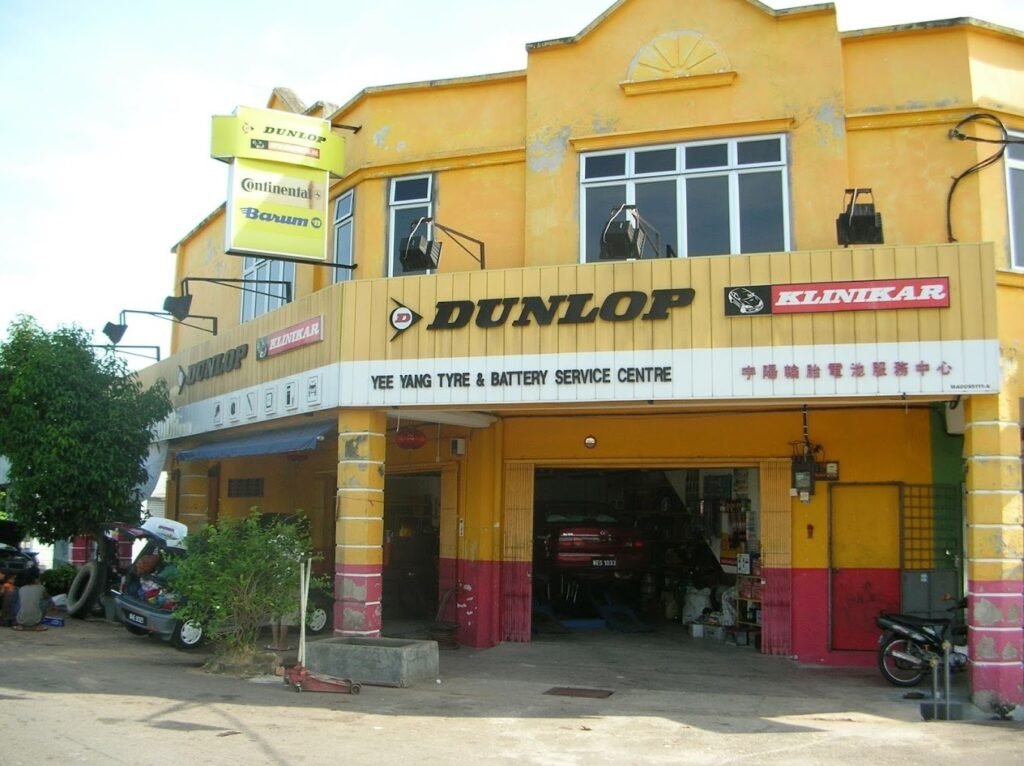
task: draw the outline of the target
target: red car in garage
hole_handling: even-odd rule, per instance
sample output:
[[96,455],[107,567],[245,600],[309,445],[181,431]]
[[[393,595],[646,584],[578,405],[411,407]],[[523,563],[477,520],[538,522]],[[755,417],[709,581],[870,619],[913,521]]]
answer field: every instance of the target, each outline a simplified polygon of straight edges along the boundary
[[650,551],[648,542],[643,534],[628,517],[610,510],[553,511],[541,515],[542,527],[539,531],[539,544],[535,554],[541,558],[538,562],[552,574],[569,574],[579,577],[596,578],[631,577],[646,570],[650,564]]

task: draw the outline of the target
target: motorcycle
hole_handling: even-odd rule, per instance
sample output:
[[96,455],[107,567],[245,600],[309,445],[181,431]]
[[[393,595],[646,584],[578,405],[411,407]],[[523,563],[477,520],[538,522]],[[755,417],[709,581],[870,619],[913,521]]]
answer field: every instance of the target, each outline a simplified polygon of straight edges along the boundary
[[[950,672],[965,670],[969,662],[966,654],[952,647],[966,644],[966,624],[952,616],[948,618],[923,618],[905,614],[884,613],[876,616],[876,625],[884,631],[879,638],[877,662],[882,676],[893,685],[906,687],[918,685],[927,674],[947,660]],[[947,611],[958,612],[967,606],[965,598]]]

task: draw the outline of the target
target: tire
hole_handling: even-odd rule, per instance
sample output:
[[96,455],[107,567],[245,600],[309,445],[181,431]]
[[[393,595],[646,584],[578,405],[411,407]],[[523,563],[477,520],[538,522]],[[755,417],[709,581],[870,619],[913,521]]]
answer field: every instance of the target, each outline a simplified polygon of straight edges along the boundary
[[[882,645],[878,653],[878,666],[881,673],[886,680],[893,685],[903,687],[909,687],[918,685],[926,674],[930,666],[924,658],[922,650],[915,642],[899,637],[893,637]],[[920,664],[915,664],[892,655],[894,651],[898,651],[921,658]]]
[[170,638],[170,643],[177,649],[184,651],[194,650],[203,644],[204,631],[201,626],[193,621],[178,621],[175,626]]
[[100,591],[102,583],[102,574],[99,564],[91,560],[79,569],[68,591],[66,603],[68,616],[82,618],[87,616]]
[[306,627],[308,632],[314,635],[319,635],[330,629],[331,625],[331,609],[323,603],[314,603],[309,611],[307,615],[307,623]]
[[127,631],[132,634],[138,636],[144,636],[149,635],[149,631],[144,628],[140,627],[136,625],[125,623],[124,626]]

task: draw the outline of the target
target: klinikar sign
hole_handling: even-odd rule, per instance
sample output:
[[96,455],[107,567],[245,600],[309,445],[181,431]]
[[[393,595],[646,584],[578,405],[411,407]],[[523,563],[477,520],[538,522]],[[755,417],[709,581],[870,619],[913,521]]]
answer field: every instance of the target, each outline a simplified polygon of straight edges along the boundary
[[323,316],[320,315],[258,339],[256,345],[257,359],[262,360],[307,345],[323,341]]
[[329,121],[276,110],[239,107],[234,115],[213,117],[211,152],[212,157],[231,163],[226,214],[226,253],[301,261],[327,262],[328,257],[328,187],[331,174],[340,175],[343,169],[343,139],[332,132]]

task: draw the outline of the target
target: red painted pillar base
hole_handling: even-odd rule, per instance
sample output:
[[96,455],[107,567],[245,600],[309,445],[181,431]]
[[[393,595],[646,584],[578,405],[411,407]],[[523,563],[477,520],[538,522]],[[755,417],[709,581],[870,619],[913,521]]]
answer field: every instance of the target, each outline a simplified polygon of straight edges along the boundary
[[375,564],[353,565],[337,564],[335,570],[335,580],[334,635],[347,636],[379,637],[381,632],[382,566]]
[[970,683],[973,700],[978,707],[987,710],[999,705],[1024,705],[1024,605],[1024,595],[1020,591],[1020,582],[983,582],[973,581],[969,583],[968,598],[968,654],[970,658]]

